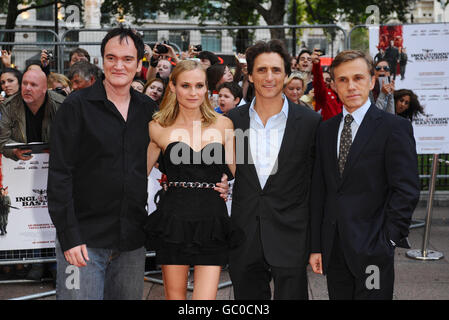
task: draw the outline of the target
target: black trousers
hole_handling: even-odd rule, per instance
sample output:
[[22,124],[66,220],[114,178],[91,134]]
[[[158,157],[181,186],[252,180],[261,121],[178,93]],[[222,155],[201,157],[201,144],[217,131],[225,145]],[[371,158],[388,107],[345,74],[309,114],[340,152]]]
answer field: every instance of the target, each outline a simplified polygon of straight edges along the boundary
[[257,230],[253,239],[250,239],[251,243],[251,247],[244,256],[240,256],[237,261],[236,259],[230,259],[229,269],[234,291],[234,296],[236,300],[270,300],[272,296],[271,291],[270,282],[273,278],[274,288],[274,300],[308,300],[308,294],[306,265],[292,268],[279,267],[270,265],[265,261],[260,235],[260,227],[258,223]]
[[[341,242],[338,233],[338,227],[336,233],[327,271],[327,281],[329,296],[330,300],[392,300],[393,296],[394,276],[394,261],[392,258],[390,263],[382,263],[382,267],[378,269],[378,275],[374,273],[367,273],[366,276],[356,276],[350,271],[341,247]],[[377,286],[373,281],[375,276],[379,276],[379,281]]]

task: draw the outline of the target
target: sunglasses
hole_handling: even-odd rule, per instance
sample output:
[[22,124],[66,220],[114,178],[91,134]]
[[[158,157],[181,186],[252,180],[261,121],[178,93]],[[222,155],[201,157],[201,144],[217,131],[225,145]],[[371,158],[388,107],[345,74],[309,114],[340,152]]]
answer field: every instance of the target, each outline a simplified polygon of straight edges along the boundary
[[379,71],[383,69],[383,70],[388,72],[389,70],[390,72],[390,68],[387,66],[382,66],[384,67],[380,66],[376,66],[375,69],[377,71]]

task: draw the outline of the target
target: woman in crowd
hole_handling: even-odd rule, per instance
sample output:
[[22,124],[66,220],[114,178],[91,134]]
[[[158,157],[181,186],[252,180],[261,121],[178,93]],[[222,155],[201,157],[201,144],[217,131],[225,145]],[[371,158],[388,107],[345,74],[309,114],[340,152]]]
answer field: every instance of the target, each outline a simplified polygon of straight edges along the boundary
[[147,95],[154,101],[159,105],[164,93],[164,82],[162,79],[158,78],[154,78],[146,83],[143,90],[143,93]]
[[135,90],[141,93],[145,92],[144,91],[144,83],[140,80],[136,79],[135,78],[131,84],[131,87]]
[[53,90],[65,96],[66,96],[71,93],[72,89],[71,88],[71,83],[69,79],[64,75],[56,73],[51,72],[48,76],[47,79],[47,83],[48,89]]
[[214,112],[208,98],[206,74],[199,61],[185,60],[177,64],[170,77],[169,86],[158,111],[149,125],[150,143],[148,150],[148,167],[150,172],[160,155],[159,168],[167,176],[166,191],[156,211],[149,216],[147,231],[153,241],[151,246],[156,249],[156,262],[162,266],[163,278],[166,299],[186,299],[187,283],[190,266],[194,266],[194,287],[192,299],[216,299],[221,268],[228,263],[228,257],[230,229],[230,220],[225,203],[218,192],[220,188],[214,187],[214,182],[220,181],[224,173],[231,177],[235,171],[233,139],[233,124],[229,119]]
[[208,87],[210,92],[210,96],[213,107],[214,108],[218,107],[218,92],[217,88],[222,84],[226,82],[230,82],[234,81],[234,78],[229,67],[227,65],[219,64],[215,64],[206,69]]
[[412,121],[420,114],[424,115],[424,111],[423,108],[419,102],[417,95],[411,90],[407,89],[401,89],[394,92],[395,109],[395,113],[398,115],[408,119]]
[[0,79],[1,87],[1,91],[5,93],[4,94],[0,96],[0,102],[1,102],[5,99],[15,94],[20,91],[22,77],[22,73],[16,69],[12,68],[6,68],[1,74]]
[[217,90],[218,86],[226,82],[232,82],[234,79],[233,75],[230,69],[227,65],[219,64],[215,64],[207,68],[207,81],[209,88],[210,91],[213,92]]
[[289,100],[299,105],[302,105],[314,109],[310,105],[300,100],[304,93],[304,80],[301,76],[299,72],[292,72],[289,77],[285,79],[284,86],[284,94],[286,95]]
[[394,80],[390,80],[391,73],[388,61],[383,59],[379,59],[375,64],[375,86],[371,92],[370,97],[371,102],[375,103],[378,108],[389,113],[395,113],[394,108],[394,99],[393,94],[395,89],[394,84]]

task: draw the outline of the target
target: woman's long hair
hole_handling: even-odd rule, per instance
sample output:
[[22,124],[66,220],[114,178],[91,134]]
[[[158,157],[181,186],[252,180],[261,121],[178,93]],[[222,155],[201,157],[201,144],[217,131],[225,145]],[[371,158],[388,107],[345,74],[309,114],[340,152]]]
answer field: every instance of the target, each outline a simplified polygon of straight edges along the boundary
[[21,86],[23,74],[18,70],[14,68],[5,68],[4,70],[0,72],[0,75],[6,73],[11,73],[17,80],[19,85],[19,89],[18,90],[15,94],[21,91]]
[[[179,105],[177,99],[176,94],[171,91],[168,86],[160,106],[160,110],[154,114],[153,119],[157,121],[162,127],[168,127],[174,123],[179,113]],[[179,75],[184,72],[199,69],[206,75],[205,70],[199,62],[192,60],[184,60],[179,62],[173,70],[168,81],[175,85]],[[208,126],[215,122],[217,118],[217,114],[214,110],[209,100],[207,90],[203,102],[200,106],[200,110],[202,115],[202,126]],[[205,84],[207,87],[207,79]]]
[[423,114],[424,116],[424,110],[419,101],[417,96],[412,90],[406,89],[399,89],[401,90],[396,90],[394,93],[394,104],[396,109],[396,103],[401,97],[406,96],[410,96],[410,99],[409,108],[400,114],[397,115],[407,118],[411,121],[412,121],[416,118],[418,114]]

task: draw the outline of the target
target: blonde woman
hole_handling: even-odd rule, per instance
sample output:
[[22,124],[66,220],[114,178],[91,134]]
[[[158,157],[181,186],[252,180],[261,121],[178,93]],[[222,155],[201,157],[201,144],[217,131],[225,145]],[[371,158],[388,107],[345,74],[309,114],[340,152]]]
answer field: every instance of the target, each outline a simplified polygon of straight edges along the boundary
[[289,77],[285,79],[284,86],[284,93],[290,101],[291,101],[297,104],[306,106],[310,108],[312,108],[311,106],[301,100],[300,100],[304,93],[305,85],[305,83],[304,78],[302,78],[299,72],[292,72]]
[[71,82],[64,74],[54,73],[53,72],[48,75],[47,80],[47,85],[48,89],[50,89],[62,94],[66,96],[71,93],[72,89],[71,88]]
[[156,212],[152,213],[149,221],[150,233],[158,242],[154,242],[157,263],[162,265],[163,279],[166,299],[186,300],[189,266],[194,265],[194,287],[192,299],[216,299],[221,267],[228,263],[228,257],[230,230],[230,221],[225,202],[219,192],[220,188],[214,187],[214,182],[221,180],[224,174],[231,176],[235,173],[233,139],[233,124],[229,119],[214,112],[208,98],[208,89],[205,71],[199,62],[191,60],[185,60],[177,64],[170,77],[168,86],[158,112],[154,116],[148,127],[151,140],[148,150],[148,163],[149,173],[162,152],[162,158],[159,162],[159,169],[167,175],[166,192]]

